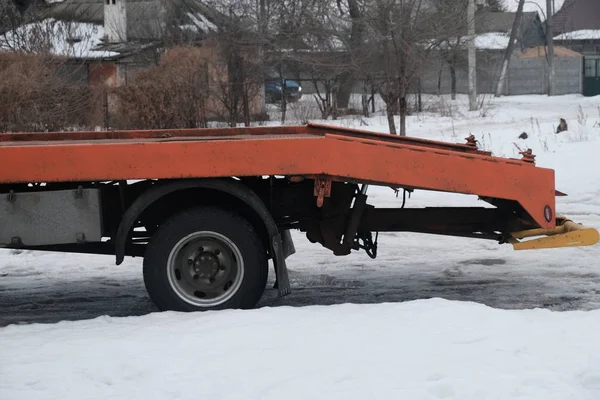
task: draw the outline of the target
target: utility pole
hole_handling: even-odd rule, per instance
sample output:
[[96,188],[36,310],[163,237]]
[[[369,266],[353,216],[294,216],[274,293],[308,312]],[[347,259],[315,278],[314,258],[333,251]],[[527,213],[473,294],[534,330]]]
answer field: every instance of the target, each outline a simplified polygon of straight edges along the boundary
[[506,50],[501,72],[500,75],[495,96],[498,97],[502,96],[504,88],[504,84],[508,73],[508,69],[510,65],[510,61],[514,49],[514,45],[516,37],[517,32],[521,22],[525,0],[520,0],[518,5],[517,12],[515,17],[511,31],[509,42]]
[[555,96],[555,81],[554,58],[553,31],[552,16],[552,0],[547,0],[547,16],[546,21],[548,56],[548,96]]
[[[266,0],[259,0],[259,8],[258,12],[260,36],[259,51],[260,60],[264,61],[260,69],[263,74],[264,70],[265,45],[267,38],[267,32],[268,30],[267,23]],[[262,111],[264,113],[266,113],[266,98],[265,89],[263,86],[263,90],[261,90],[259,98],[260,98]]]
[[477,108],[477,90],[476,67],[475,21],[475,0],[469,0],[468,5],[468,34],[470,39],[468,46],[468,63],[469,99],[469,107],[470,111],[475,111]]

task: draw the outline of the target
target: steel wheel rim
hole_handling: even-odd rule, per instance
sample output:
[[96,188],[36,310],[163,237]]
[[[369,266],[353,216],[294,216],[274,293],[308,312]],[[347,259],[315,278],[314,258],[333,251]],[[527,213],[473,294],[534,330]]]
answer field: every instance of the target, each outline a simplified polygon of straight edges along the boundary
[[178,297],[189,304],[201,307],[212,307],[220,305],[228,301],[237,293],[241,286],[245,272],[243,258],[237,245],[225,236],[216,232],[204,231],[193,233],[179,240],[170,252],[167,263],[169,285]]

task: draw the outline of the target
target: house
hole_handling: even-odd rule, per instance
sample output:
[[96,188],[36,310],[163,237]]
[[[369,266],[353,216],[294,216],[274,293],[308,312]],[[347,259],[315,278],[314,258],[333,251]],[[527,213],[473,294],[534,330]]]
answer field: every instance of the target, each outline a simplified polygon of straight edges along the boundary
[[[476,29],[478,49],[502,50],[506,49],[512,29],[513,23],[516,17],[516,12],[488,11],[481,11],[476,14],[475,25]],[[541,45],[545,43],[545,25],[541,20],[538,12],[524,12],[520,23],[517,28],[516,37],[516,46],[515,50],[521,51]]]
[[[35,21],[21,26],[0,36],[0,49],[35,51],[42,51],[66,58],[60,70],[71,78],[93,86],[116,88],[133,83],[138,72],[157,65],[167,50],[176,45],[190,45],[205,50],[207,61],[216,65],[209,69],[218,83],[232,79],[228,60],[217,60],[217,52],[213,51],[222,41],[216,39],[219,31],[238,28],[228,17],[201,1],[196,0],[49,0],[53,3],[47,5]],[[262,111],[262,100],[251,99],[251,106],[255,115]]]
[[558,45],[567,47],[584,55],[583,82],[583,94],[587,96],[593,96],[600,95],[600,1],[596,0],[566,0],[562,7],[554,16],[553,31],[554,41]]
[[[97,0],[66,0],[58,2],[54,2],[38,12],[36,20],[22,25],[0,36],[0,49],[50,53],[67,59],[72,71],[79,70],[78,76],[92,85],[121,86],[134,76],[136,69],[147,67],[157,63],[161,50],[167,43],[198,43],[210,36],[218,28],[202,13],[204,5],[194,1],[181,1]],[[174,11],[183,9],[183,3],[188,11],[184,13]]]
[[[479,9],[475,16],[475,44],[477,51],[477,89],[479,93],[495,93],[507,47],[509,42],[514,21],[516,17],[516,12],[495,11],[487,9]],[[442,47],[423,72],[421,83],[421,90],[425,93],[451,93],[454,89],[458,93],[468,93],[467,29],[465,26],[461,31],[463,35],[458,43],[456,38],[450,38],[448,48]],[[542,21],[538,12],[524,12],[516,32],[513,56],[517,56],[523,52],[545,44],[545,25]],[[516,74],[529,75],[541,75],[538,69],[534,71],[513,71],[513,78]],[[525,90],[532,91],[531,87],[523,86]],[[542,86],[538,85],[535,89],[539,91]]]

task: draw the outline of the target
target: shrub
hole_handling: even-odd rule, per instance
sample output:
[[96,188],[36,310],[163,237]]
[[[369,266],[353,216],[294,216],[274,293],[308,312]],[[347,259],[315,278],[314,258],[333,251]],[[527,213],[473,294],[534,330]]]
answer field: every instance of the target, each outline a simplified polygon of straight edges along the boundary
[[102,90],[89,87],[86,83],[78,83],[72,80],[70,76],[59,73],[60,68],[64,61],[56,57],[15,52],[0,53],[0,131],[53,131],[92,127],[101,123],[103,94]]

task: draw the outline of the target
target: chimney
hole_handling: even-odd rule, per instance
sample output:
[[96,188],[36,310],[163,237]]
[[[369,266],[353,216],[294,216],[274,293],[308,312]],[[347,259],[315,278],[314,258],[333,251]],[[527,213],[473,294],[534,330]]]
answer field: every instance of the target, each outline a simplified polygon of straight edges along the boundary
[[126,0],[104,0],[104,24],[105,34],[109,43],[123,43],[127,41],[127,25],[126,4]]

